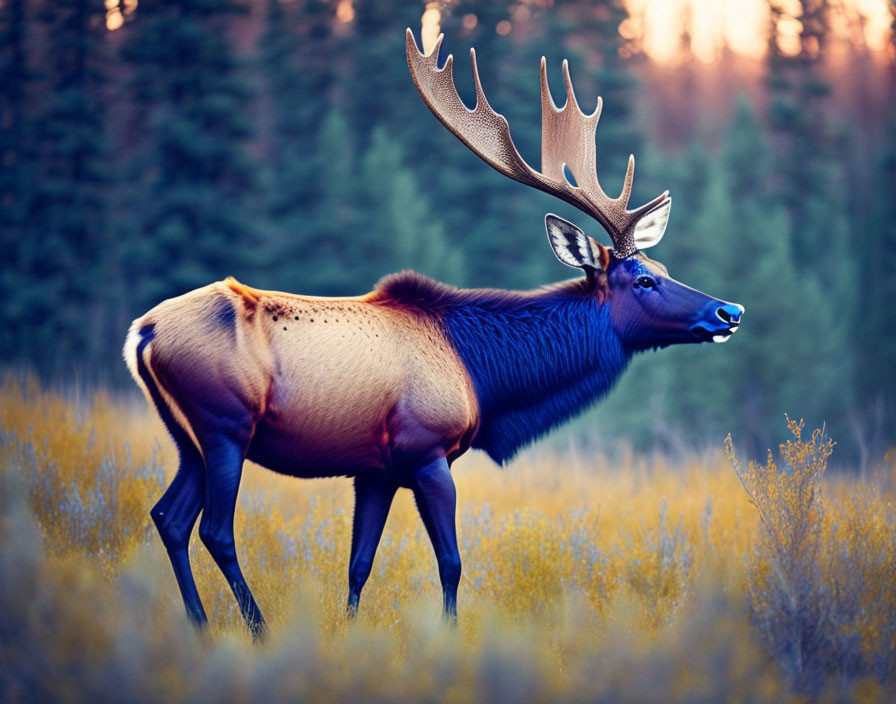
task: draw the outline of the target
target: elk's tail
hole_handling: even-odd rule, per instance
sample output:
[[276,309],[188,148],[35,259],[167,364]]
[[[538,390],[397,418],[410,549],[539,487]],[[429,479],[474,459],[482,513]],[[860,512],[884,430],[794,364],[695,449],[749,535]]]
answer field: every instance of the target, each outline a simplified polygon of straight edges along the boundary
[[129,330],[123,350],[123,356],[130,372],[138,385],[155,408],[179,449],[184,445],[193,445],[202,455],[202,449],[188,420],[175,399],[160,382],[152,367],[151,354],[151,346],[156,337],[155,323],[145,321],[145,317],[134,321]]

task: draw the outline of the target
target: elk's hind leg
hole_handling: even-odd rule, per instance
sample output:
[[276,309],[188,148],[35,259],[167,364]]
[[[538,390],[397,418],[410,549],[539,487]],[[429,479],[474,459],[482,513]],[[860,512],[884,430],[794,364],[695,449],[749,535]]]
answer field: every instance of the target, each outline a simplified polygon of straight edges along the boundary
[[234,438],[241,433],[228,432],[208,433],[200,439],[205,457],[206,473],[205,480],[205,503],[199,528],[200,538],[224,575],[233,592],[248,627],[256,640],[263,638],[267,631],[267,626],[239,566],[236,553],[233,526],[236,503],[248,437]]
[[456,602],[458,585],[461,577],[461,563],[457,542],[455,518],[456,504],[456,490],[447,460],[443,457],[432,461],[415,472],[412,478],[411,483],[418,509],[435,551],[443,590],[443,605],[445,618],[456,624],[457,614]]
[[134,366],[162,420],[178,448],[180,461],[176,477],[150,513],[168,553],[189,619],[200,628],[207,624],[207,617],[197,591],[189,561],[188,546],[193,527],[204,502],[205,486],[205,468],[202,455],[183,425],[176,419],[171,407],[157,384],[156,375],[151,372],[146,359],[149,346],[155,338],[154,324],[148,324],[140,330],[140,340],[134,353]]
[[204,502],[205,484],[205,469],[202,457],[186,433],[174,434],[180,456],[180,464],[175,478],[150,513],[169,556],[184,602],[187,614],[191,621],[200,628],[207,625],[207,617],[197,590],[189,561],[189,541],[192,530]]

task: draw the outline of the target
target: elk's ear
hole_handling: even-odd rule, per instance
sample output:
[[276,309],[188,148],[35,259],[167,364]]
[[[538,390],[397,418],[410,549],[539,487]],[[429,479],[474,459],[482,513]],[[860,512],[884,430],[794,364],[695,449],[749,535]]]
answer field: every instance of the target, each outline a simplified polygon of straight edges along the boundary
[[640,220],[635,227],[634,236],[635,243],[638,249],[644,249],[656,245],[663,237],[668,221],[671,208],[671,197],[667,197],[663,201]]
[[571,267],[596,270],[605,268],[609,261],[609,251],[592,238],[585,235],[583,231],[572,223],[549,212],[545,217],[545,225],[549,241],[555,256],[564,264]]

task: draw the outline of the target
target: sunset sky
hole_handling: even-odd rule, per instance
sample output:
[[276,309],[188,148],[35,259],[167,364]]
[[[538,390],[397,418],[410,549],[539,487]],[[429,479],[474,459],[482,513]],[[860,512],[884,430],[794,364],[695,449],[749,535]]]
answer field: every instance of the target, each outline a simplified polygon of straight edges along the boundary
[[[631,31],[643,37],[644,49],[650,57],[659,62],[674,60],[678,52],[682,29],[689,26],[693,53],[700,61],[711,62],[717,59],[724,45],[742,55],[758,57],[764,53],[766,29],[768,18],[767,0],[626,0],[632,16]],[[891,20],[886,0],[838,0],[840,11],[833,14],[834,32],[840,37],[863,42],[872,49],[879,51],[885,49]],[[438,35],[442,13],[451,10],[452,0],[434,0],[421,7],[421,22],[424,47],[429,50]],[[121,27],[126,17],[136,10],[139,0],[105,0],[107,12],[106,21],[108,29],[115,30]],[[514,15],[521,11],[528,17],[530,4],[550,4],[552,0],[523,0],[511,7],[510,16],[496,25],[495,32],[507,35],[513,31]],[[354,21],[354,0],[334,0],[337,20],[346,24]],[[799,22],[792,20],[779,28],[785,44],[788,36],[796,37],[800,30]],[[781,6],[799,8],[798,0],[777,0]],[[475,12],[465,15],[465,22],[477,23]]]
[[[734,52],[759,57],[765,50],[765,31],[768,15],[767,0],[629,0],[628,4],[633,16],[643,15],[645,50],[658,61],[670,60],[676,53],[680,36],[676,28],[682,26],[683,20],[690,18],[693,50],[698,59],[712,62],[726,43]],[[890,19],[886,0],[842,0],[844,14],[858,24],[864,16],[864,40],[872,49],[881,50],[887,41]],[[842,36],[849,36],[851,30],[842,17],[834,17],[835,31]],[[795,36],[800,30],[798,22],[781,28],[782,33],[792,32]],[[800,6],[796,1],[780,0],[779,4],[786,9],[789,5]]]
[[[698,59],[708,62],[715,60],[725,45],[739,54],[758,57],[764,53],[768,12],[766,0],[627,0],[633,23],[631,31],[643,36],[645,52],[655,60],[665,62],[673,59],[678,51],[682,29],[689,25],[693,52]],[[883,50],[887,41],[890,19],[886,0],[840,0],[841,11],[833,18],[834,30],[839,37],[861,39],[873,50]],[[439,34],[442,2],[428,3],[421,19],[424,46],[428,49]],[[793,20],[779,28],[785,43],[787,36],[796,37],[801,29],[798,20]],[[512,17],[496,24],[496,31],[502,35],[512,32]],[[785,9],[791,5],[799,7],[797,0],[778,0]],[[469,15],[469,20],[475,23],[475,15]],[[352,0],[341,0],[341,4],[348,4]]]

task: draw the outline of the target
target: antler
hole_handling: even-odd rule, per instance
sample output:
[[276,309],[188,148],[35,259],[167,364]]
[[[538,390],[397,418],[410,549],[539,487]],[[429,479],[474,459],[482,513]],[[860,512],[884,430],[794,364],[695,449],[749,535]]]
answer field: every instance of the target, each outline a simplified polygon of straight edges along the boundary
[[[407,60],[413,80],[423,100],[439,120],[469,148],[497,171],[515,180],[561,198],[594,218],[606,229],[613,242],[615,256],[625,259],[639,248],[651,246],[659,241],[665,228],[671,203],[667,191],[639,208],[627,210],[634,176],[634,155],[630,156],[622,192],[618,198],[609,198],[601,187],[597,178],[595,134],[602,107],[602,99],[598,98],[596,109],[589,115],[584,114],[577,103],[570,77],[567,60],[562,63],[567,100],[562,109],[555,106],[548,84],[545,57],[541,61],[542,139],[542,172],[536,171],[527,164],[514,145],[506,118],[491,108],[481,86],[474,48],[470,51],[477,103],[472,111],[460,99],[453,81],[453,56],[449,55],[442,69],[437,66],[439,49],[444,37],[440,35],[433,49],[425,56],[417,47],[412,31],[408,28],[406,46]],[[564,166],[570,171],[577,185],[571,184],[564,174]]]

